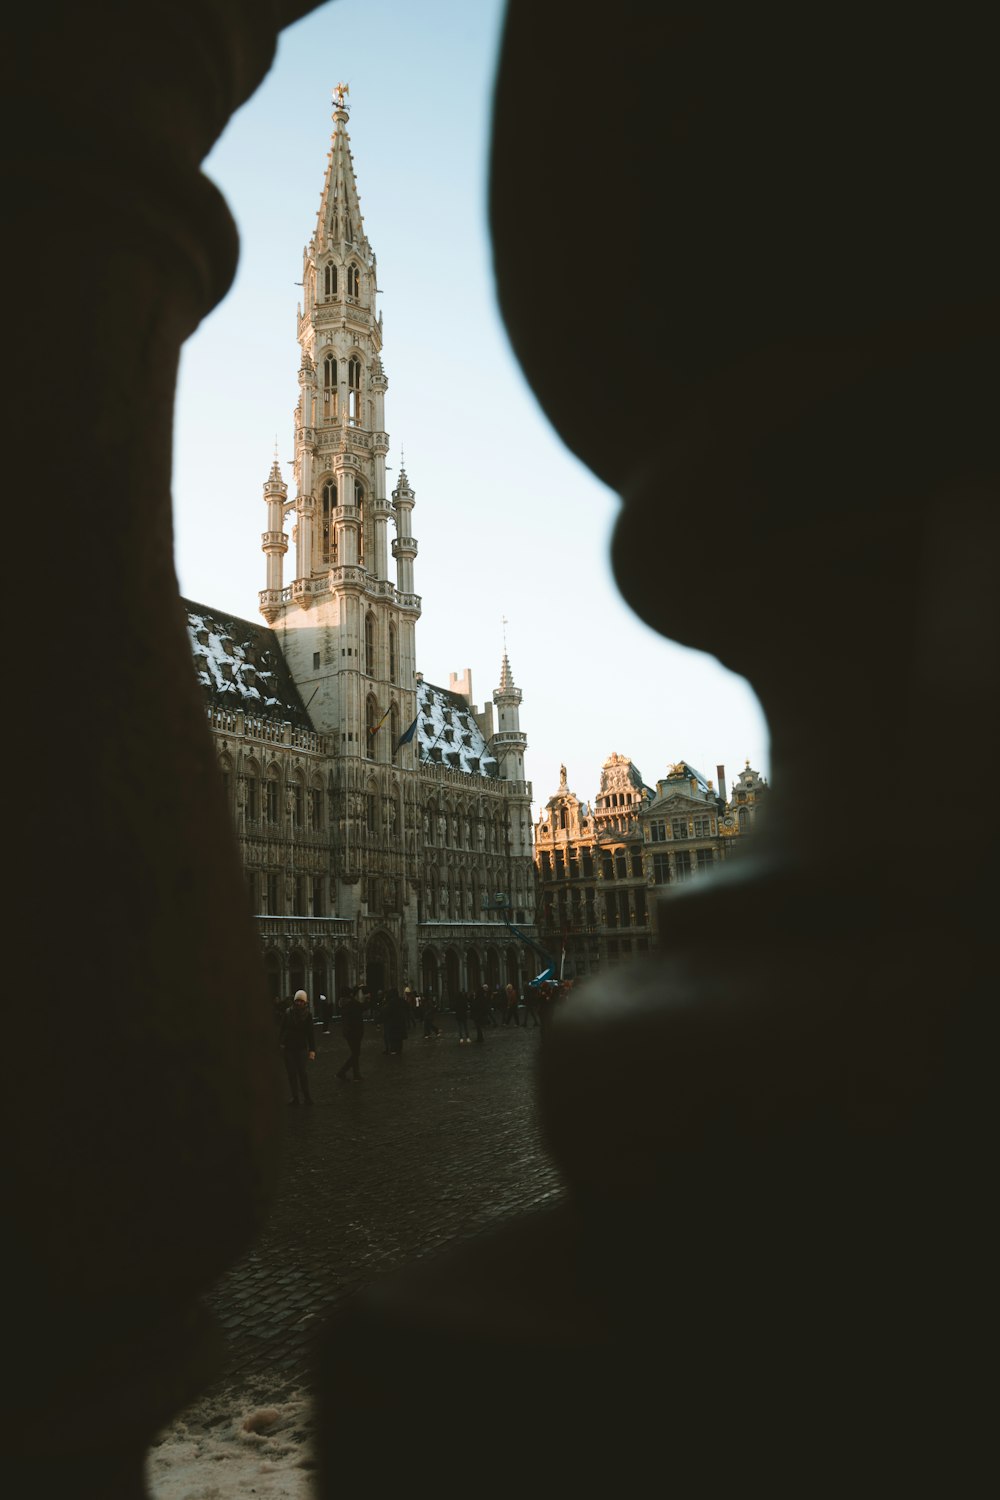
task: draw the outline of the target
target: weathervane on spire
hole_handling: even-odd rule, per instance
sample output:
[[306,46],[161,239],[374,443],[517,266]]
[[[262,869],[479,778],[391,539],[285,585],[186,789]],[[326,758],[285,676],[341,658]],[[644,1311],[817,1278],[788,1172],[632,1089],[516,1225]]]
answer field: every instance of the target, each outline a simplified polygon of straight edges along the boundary
[[349,94],[349,84],[342,82],[338,82],[335,86],[333,91],[336,103],[338,108],[343,109],[347,107],[345,103],[345,95]]

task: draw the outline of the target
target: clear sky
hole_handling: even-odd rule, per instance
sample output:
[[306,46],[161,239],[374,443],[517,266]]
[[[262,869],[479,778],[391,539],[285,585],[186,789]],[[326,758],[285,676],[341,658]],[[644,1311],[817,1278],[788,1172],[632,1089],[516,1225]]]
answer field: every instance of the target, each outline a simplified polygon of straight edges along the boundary
[[[450,672],[471,668],[476,707],[488,700],[498,680],[505,639],[515,681],[523,692],[521,715],[536,813],[557,787],[562,762],[572,790],[589,801],[598,789],[602,762],[614,751],[628,755],[651,786],[682,758],[710,779],[722,763],[730,786],[746,760],[769,777],[769,738],[764,716],[749,686],[710,656],[671,643],[640,622],[621,598],[611,576],[608,545],[619,502],[563,445],[539,410],[512,355],[496,306],[485,208],[490,102],[503,7],[501,0],[334,0],[284,32],[272,71],[206,160],[205,171],[223,193],[241,234],[240,264],[234,288],[183,347],[174,441],[175,561],[182,595],[260,623],[258,595],[266,580],[259,538],[267,520],[261,492],[276,450],[290,490],[299,349],[295,332],[303,249],[314,228],[331,135],[332,87],[349,84],[350,138],[366,232],[379,262],[391,488],[403,453],[414,493],[415,585],[424,607],[417,629],[417,666],[428,680],[447,687]],[[580,110],[585,117],[594,91],[581,81]],[[699,537],[714,526],[706,514]]]

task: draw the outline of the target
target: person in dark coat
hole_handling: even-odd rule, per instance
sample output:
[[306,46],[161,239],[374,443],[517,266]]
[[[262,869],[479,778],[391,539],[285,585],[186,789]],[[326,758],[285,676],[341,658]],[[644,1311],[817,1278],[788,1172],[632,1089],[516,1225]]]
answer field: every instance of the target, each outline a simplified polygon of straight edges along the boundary
[[360,1052],[364,1034],[364,1005],[355,988],[349,993],[341,1008],[341,1023],[342,1035],[349,1048],[349,1054],[343,1065],[337,1072],[337,1078],[345,1081],[350,1069],[354,1081],[361,1081],[362,1077],[360,1070]]
[[512,1020],[517,1028],[520,1024],[518,1010],[520,997],[514,983],[508,982],[504,991],[504,1010],[503,1023],[505,1027],[509,1026]]
[[425,996],[416,995],[416,999],[419,1009],[423,1016],[423,1039],[437,1038],[440,1034],[440,1030],[435,1020],[435,1009],[432,996],[429,994]]
[[388,994],[380,1012],[386,1051],[391,1055],[401,1055],[408,1027],[409,1008],[402,996],[394,988]]
[[291,1106],[298,1106],[300,1091],[306,1105],[312,1104],[307,1075],[307,1063],[315,1060],[316,1050],[313,1022],[309,1009],[307,993],[303,990],[298,990],[283,1016],[280,1033],[280,1039],[291,1095],[287,1102]]

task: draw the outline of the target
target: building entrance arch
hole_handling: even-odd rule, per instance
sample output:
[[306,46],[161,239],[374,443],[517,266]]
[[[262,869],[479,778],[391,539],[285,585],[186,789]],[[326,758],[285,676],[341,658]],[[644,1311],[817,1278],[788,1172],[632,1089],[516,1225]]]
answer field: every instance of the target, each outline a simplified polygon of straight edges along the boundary
[[350,986],[350,963],[348,951],[343,948],[338,948],[335,955],[334,966],[334,997],[335,1005],[339,1008],[346,996],[347,991]]
[[387,991],[398,987],[397,967],[395,950],[387,934],[380,932],[372,937],[367,947],[365,958],[365,983],[374,996],[381,990]]
[[471,948],[467,951],[466,964],[469,988],[474,991],[478,989],[482,982],[482,974],[479,954],[475,949]]
[[439,984],[440,980],[438,959],[436,953],[431,949],[425,949],[422,957],[421,974],[421,985],[424,994],[437,1000],[441,999]]
[[267,949],[263,955],[263,959],[269,998],[272,1002],[276,1000],[281,1001],[288,998],[284,993],[282,978],[282,967],[279,953],[273,949]]
[[[301,950],[296,948],[289,955],[289,987],[292,997],[300,988],[308,992],[307,983],[307,977],[306,956]],[[310,1009],[319,997],[309,993]]]
[[460,957],[456,949],[450,947],[445,954],[445,964],[446,998],[449,1003],[453,1002],[461,987]]

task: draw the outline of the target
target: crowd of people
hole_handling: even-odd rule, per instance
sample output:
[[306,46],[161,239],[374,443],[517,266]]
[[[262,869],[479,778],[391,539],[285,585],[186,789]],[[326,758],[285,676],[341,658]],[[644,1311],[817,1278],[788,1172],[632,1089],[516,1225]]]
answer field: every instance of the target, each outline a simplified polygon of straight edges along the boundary
[[[316,1058],[316,1022],[322,1026],[324,1035],[329,1035],[336,1015],[349,1054],[335,1076],[342,1081],[362,1081],[360,1058],[367,1020],[380,1029],[384,1055],[401,1056],[406,1039],[419,1030],[424,1041],[438,1041],[443,1034],[438,1021],[440,1011],[433,995],[421,993],[407,983],[402,990],[370,990],[364,983],[349,989],[337,1005],[323,993],[318,996],[314,1014],[305,991],[299,988],[289,1002],[274,997],[275,1020],[290,1091],[288,1106],[312,1105],[307,1066]],[[570,982],[545,981],[537,987],[528,984],[521,993],[513,983],[490,987],[487,983],[455,993],[450,1006],[456,1020],[459,1045],[482,1044],[489,1028],[539,1029],[545,1037],[556,1005],[572,987]],[[470,1035],[470,1021],[476,1036]]]

